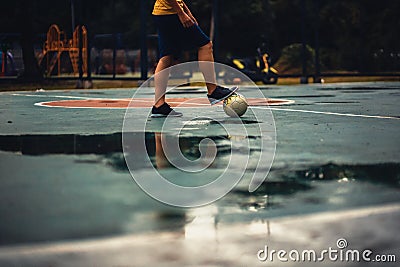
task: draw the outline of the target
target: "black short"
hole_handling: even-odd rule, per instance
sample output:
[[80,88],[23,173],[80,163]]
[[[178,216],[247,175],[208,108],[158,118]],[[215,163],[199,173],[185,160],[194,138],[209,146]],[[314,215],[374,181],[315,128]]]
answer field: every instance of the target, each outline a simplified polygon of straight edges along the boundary
[[187,28],[184,27],[176,14],[172,15],[153,15],[154,21],[156,26],[158,30],[159,52],[160,58],[168,55],[179,56],[182,51],[186,51],[200,48],[210,42],[209,38],[201,29],[198,25]]

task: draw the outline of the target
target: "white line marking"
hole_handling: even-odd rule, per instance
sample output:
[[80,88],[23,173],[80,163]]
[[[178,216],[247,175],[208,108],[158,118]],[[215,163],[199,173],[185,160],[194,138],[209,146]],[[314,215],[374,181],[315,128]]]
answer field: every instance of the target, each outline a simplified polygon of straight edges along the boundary
[[[296,109],[279,108],[272,107],[268,108],[271,110],[282,111],[294,112],[307,113],[318,114],[327,115],[331,115],[349,117],[353,117],[368,118],[383,119],[387,119],[400,120],[400,117],[387,116],[373,115],[354,114],[348,113],[324,112],[322,111],[302,110]],[[262,107],[252,107],[255,108],[264,108]]]
[[[81,106],[57,106],[49,105],[49,103],[53,103],[55,101],[47,101],[43,102],[38,102],[33,105],[42,107],[51,108],[57,108],[78,109],[118,109],[137,108],[135,107],[130,107],[129,105],[126,107],[109,107],[101,106],[97,107],[93,106],[85,106],[87,107]],[[144,103],[153,102],[153,99],[145,100],[139,99],[135,99],[136,102],[142,102]],[[209,104],[195,103],[190,103],[191,105],[196,106],[210,106]],[[174,104],[186,104],[183,102],[178,102],[170,101],[167,103]],[[123,99],[112,99],[114,100],[130,102],[130,98],[129,100]],[[175,108],[181,108],[179,109],[186,108],[194,108],[192,107],[186,107],[178,106]],[[84,99],[87,100],[100,100],[98,99]],[[141,107],[143,108],[147,108],[147,109],[151,108],[151,106],[149,107]],[[108,100],[112,100],[110,99],[105,99]]]
[[[13,96],[23,96],[32,97],[51,98],[56,98],[73,99],[92,100],[101,100],[120,101],[130,101],[130,99],[111,98],[101,98],[89,97],[71,96],[53,95],[40,95],[22,94],[15,94],[14,92]],[[49,101],[47,102],[51,102],[53,101]]]
[[52,98],[60,98],[77,99],[90,99],[86,97],[70,96],[65,96],[49,95],[39,95],[23,94],[11,94],[14,96],[22,96],[31,97]]
[[73,109],[126,109],[126,107],[122,108],[123,107],[89,107],[75,106],[77,107],[71,106],[52,106],[47,104],[52,102],[54,101],[50,101],[48,102],[40,102],[33,104],[36,106],[50,108],[56,108]]

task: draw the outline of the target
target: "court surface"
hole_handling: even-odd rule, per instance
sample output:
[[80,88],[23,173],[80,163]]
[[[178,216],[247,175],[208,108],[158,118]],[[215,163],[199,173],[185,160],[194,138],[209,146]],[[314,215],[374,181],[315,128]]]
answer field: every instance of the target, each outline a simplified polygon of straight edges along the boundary
[[[157,202],[144,193],[135,183],[128,172],[122,152],[121,134],[126,108],[136,89],[108,89],[7,92],[0,93],[0,266],[271,266],[271,262],[258,260],[257,255],[267,244],[270,250],[311,250],[338,249],[337,240],[345,239],[348,249],[371,249],[375,254],[395,255],[399,262],[400,237],[398,227],[400,214],[400,82],[379,82],[284,86],[266,86],[261,89],[267,100],[254,97],[254,88],[243,85],[239,91],[247,97],[253,109],[271,109],[276,127],[276,154],[267,180],[254,194],[247,191],[249,177],[245,175],[241,183],[222,199],[210,205],[191,209],[174,208]],[[186,87],[171,91],[167,96],[173,105],[185,104],[177,109],[185,114],[172,122],[172,127],[180,128],[186,125],[181,137],[183,154],[196,158],[198,144],[205,137],[213,139],[222,151],[228,148],[226,141],[236,142],[208,119],[197,119],[188,124],[188,118],[213,116],[233,126],[237,120],[226,117],[220,105],[209,107],[205,97],[205,89],[200,87]],[[162,130],[162,119],[149,119],[146,131],[146,144],[150,151],[155,151],[157,134],[171,134]],[[134,113],[141,118],[148,116],[153,91],[150,87],[135,103]],[[241,121],[250,132],[259,124],[264,122],[245,115]],[[218,173],[226,162],[225,153],[219,153],[213,170]],[[347,262],[336,260],[335,266],[364,266],[365,262]],[[179,173],[172,166],[163,165],[165,173],[174,179]],[[332,265],[332,261],[325,260],[321,262],[305,262],[303,266]],[[294,266],[294,262],[283,262],[275,258],[273,266]],[[385,264],[373,262],[367,266],[396,266],[394,262]],[[193,185],[197,182],[178,177],[183,184]],[[157,165],[157,153],[150,153]]]

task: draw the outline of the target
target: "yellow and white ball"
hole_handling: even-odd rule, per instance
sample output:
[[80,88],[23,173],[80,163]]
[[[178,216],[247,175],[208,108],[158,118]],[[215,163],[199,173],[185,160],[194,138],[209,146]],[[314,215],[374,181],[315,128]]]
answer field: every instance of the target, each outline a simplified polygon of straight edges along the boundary
[[231,117],[235,117],[239,116],[239,117],[243,116],[246,112],[248,107],[248,105],[247,101],[245,97],[239,94],[233,94],[233,95],[227,98],[223,101],[223,109],[226,114]]

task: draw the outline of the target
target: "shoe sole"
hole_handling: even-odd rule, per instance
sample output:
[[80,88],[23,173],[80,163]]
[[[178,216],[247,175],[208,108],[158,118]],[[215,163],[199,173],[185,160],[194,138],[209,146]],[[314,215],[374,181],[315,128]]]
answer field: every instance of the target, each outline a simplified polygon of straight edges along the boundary
[[229,95],[226,96],[221,99],[216,99],[212,101],[209,102],[211,103],[209,104],[214,105],[224,100],[229,97],[234,93],[237,91],[238,91],[239,87],[237,86],[235,87],[234,88]]

